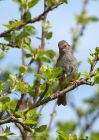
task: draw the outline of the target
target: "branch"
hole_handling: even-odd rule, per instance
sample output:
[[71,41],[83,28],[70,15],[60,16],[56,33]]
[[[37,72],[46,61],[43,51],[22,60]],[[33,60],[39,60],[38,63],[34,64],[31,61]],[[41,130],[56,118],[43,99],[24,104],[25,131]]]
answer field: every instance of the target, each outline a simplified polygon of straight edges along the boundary
[[19,123],[14,124],[17,126],[15,127],[18,127],[20,131],[22,136],[22,140],[27,140],[27,134],[23,128]]
[[11,116],[3,120],[0,120],[0,125],[8,123],[12,122],[11,121]]
[[97,118],[98,120],[99,114],[99,110],[96,115],[94,115],[92,119],[91,119],[89,123],[87,122],[83,131],[84,131],[84,134],[87,130],[88,132],[88,128],[89,130],[90,128],[96,120]]
[[7,46],[13,48],[21,48],[17,45],[12,43],[0,43],[0,45]]
[[13,31],[18,30],[22,28],[26,25],[28,24],[37,22],[44,19],[44,17],[48,12],[53,10],[62,4],[64,3],[60,3],[59,5],[52,7],[48,7],[48,9],[47,9],[41,14],[36,17],[35,17],[32,19],[23,23],[20,25],[16,27],[12,28],[0,33],[0,37],[6,37],[8,33],[9,33]]
[[46,87],[44,91],[41,93],[40,92],[40,97],[38,101],[39,103],[43,98],[44,96],[47,92],[49,88],[49,83],[46,83]]
[[[45,49],[46,39],[46,32],[44,27],[43,26],[43,21],[45,24],[47,16],[48,13],[47,13],[45,14],[44,14],[42,22],[42,29],[41,42],[41,49],[44,50]],[[34,100],[33,101],[35,102],[39,93],[39,91],[40,79],[38,78],[37,77],[35,81],[37,86],[35,87]],[[37,68],[37,73],[40,74],[41,74],[40,68],[42,65],[42,63],[40,59],[38,59]],[[49,89],[47,89],[48,86],[46,84],[46,89],[45,89],[44,93],[41,93],[41,97],[39,98],[38,102],[42,99],[47,91],[45,91]],[[44,0],[44,13],[48,8],[46,5],[46,0]],[[29,64],[31,64],[32,61],[33,63],[33,58],[31,59]]]
[[10,112],[10,116],[6,119],[2,120],[0,120],[0,125],[8,123],[13,122],[16,124],[17,123],[21,125],[24,129],[25,130],[29,131],[30,133],[31,131],[32,130],[20,121],[12,114]]
[[[89,84],[87,80],[88,80],[89,79],[85,77],[85,78],[82,79],[76,82],[76,84],[74,84],[61,91],[54,93],[50,96],[44,99],[43,99],[39,102],[37,102],[32,105],[28,107],[24,110],[23,109],[23,113],[26,113],[30,110],[37,107],[42,105],[46,103],[54,100],[65,94],[69,93],[68,92],[73,90],[77,87],[81,85],[82,85],[86,84],[86,80],[87,82],[87,85],[93,86],[91,85],[94,85],[89,82]],[[89,75],[92,77],[95,75],[93,74]]]
[[[24,95],[21,91],[21,96],[19,101],[17,103],[15,110],[16,112],[18,110],[21,104],[23,104],[23,101],[25,94]],[[21,45],[22,49],[22,52],[21,57],[22,65],[25,65],[25,52],[22,46],[23,44],[23,40]],[[20,79],[23,83],[24,81],[23,77],[22,76]]]
[[79,33],[73,40],[72,46],[71,44],[73,51],[75,48],[75,44],[77,40],[80,40],[78,39],[82,36],[86,26],[87,25],[83,24],[80,29]]
[[[86,27],[86,24],[84,23],[80,25],[82,26],[81,27],[79,31],[78,35],[73,38],[72,47],[72,48],[74,52],[76,45],[75,44],[78,40],[79,42],[80,37],[82,36],[84,31]],[[89,0],[84,0],[83,2],[82,11],[81,9],[81,14],[85,11],[88,4]],[[78,26],[78,25],[77,24],[77,26]]]

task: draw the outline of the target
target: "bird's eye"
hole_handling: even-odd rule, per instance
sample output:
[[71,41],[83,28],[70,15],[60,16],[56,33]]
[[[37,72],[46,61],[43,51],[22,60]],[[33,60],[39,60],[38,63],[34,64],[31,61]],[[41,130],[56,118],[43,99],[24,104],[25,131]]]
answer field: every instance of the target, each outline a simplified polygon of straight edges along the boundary
[[64,45],[62,47],[63,49],[67,47],[68,46]]

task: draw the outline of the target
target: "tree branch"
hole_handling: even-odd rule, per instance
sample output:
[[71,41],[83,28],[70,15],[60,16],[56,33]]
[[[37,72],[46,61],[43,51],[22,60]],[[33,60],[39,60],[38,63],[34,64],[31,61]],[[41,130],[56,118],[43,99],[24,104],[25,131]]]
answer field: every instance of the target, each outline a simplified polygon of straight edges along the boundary
[[27,140],[27,136],[26,132],[22,126],[18,123],[14,124],[17,126],[15,127],[18,127],[20,131],[22,136],[22,140]]
[[17,27],[12,28],[0,33],[0,37],[6,37],[7,35],[8,34],[13,31],[18,30],[22,28],[26,25],[28,24],[37,22],[44,19],[44,17],[48,12],[53,10],[62,4],[64,3],[60,3],[60,4],[53,7],[49,7],[42,13],[36,17],[35,17],[32,19],[23,23],[22,24],[17,26]]
[[[80,79],[82,80],[77,81],[77,83],[72,85],[61,91],[54,93],[50,96],[44,99],[43,99],[39,102],[35,103],[32,105],[28,107],[24,110],[23,109],[23,113],[26,113],[30,110],[37,107],[42,105],[50,101],[52,101],[58,98],[60,98],[58,97],[64,95],[62,94],[67,94],[68,92],[73,90],[77,87],[81,85],[82,85],[86,84],[86,81],[89,79],[85,77],[86,78]],[[87,82],[88,85],[92,86],[94,84],[89,83],[89,85]],[[89,75],[92,77],[95,75],[93,74]]]

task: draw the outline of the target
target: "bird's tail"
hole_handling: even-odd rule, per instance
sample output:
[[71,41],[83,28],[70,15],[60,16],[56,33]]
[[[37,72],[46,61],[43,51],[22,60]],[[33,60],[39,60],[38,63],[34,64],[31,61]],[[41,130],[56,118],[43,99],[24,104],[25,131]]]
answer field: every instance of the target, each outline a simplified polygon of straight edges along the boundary
[[58,106],[61,105],[65,106],[67,103],[66,99],[66,95],[64,95],[60,96],[57,100],[57,104]]
[[[57,103],[58,106],[61,105],[65,106],[67,104],[66,95],[65,93],[64,95],[63,95],[59,97],[58,96]],[[64,77],[59,80],[60,91],[67,87],[66,81],[64,81]]]

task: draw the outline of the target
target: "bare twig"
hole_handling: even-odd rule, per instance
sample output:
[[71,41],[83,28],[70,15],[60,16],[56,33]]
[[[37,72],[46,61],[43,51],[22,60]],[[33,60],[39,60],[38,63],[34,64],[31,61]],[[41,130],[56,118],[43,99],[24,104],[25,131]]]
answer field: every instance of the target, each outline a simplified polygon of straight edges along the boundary
[[[74,51],[76,46],[75,45],[75,44],[80,38],[82,36],[87,24],[83,23],[83,25],[82,23],[78,34],[76,34],[78,35],[73,38],[73,42],[71,46],[72,46],[73,51]],[[87,4],[88,5],[89,0],[84,0],[83,3],[82,9],[81,12],[82,14],[86,9]]]
[[90,129],[90,128],[99,116],[99,110],[96,115],[94,115],[90,121],[91,122],[86,122],[86,124],[83,130],[84,133]]
[[51,128],[52,123],[55,116],[56,108],[57,106],[56,101],[52,111],[50,118],[49,125],[48,126],[48,130],[52,129]]

